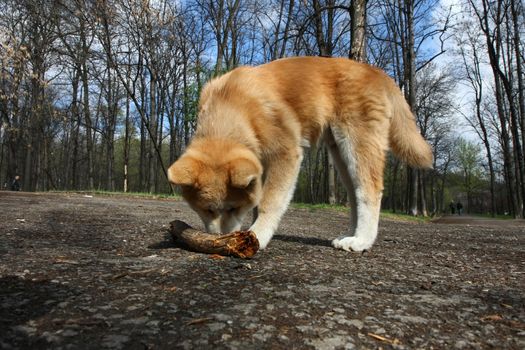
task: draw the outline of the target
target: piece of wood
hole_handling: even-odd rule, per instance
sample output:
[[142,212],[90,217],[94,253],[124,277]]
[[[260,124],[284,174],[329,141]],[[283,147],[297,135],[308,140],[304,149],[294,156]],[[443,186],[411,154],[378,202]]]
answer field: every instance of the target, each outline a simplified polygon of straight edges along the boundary
[[256,254],[259,248],[259,243],[255,234],[251,231],[237,231],[232,233],[219,235],[206,233],[193,228],[181,220],[176,220],[170,223],[170,231],[175,241],[194,251],[211,254],[217,254],[227,256],[233,256],[241,258],[249,258]]

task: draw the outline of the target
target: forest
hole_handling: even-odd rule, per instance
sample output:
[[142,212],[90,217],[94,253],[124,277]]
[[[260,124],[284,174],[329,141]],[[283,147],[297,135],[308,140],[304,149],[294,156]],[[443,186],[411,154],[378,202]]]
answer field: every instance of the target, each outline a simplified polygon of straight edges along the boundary
[[[256,65],[284,57],[306,55],[351,58],[377,66],[386,71],[399,85],[415,115],[422,134],[432,146],[434,153],[433,170],[414,170],[389,155],[385,175],[383,208],[413,215],[432,215],[448,211],[451,203],[461,201],[467,213],[524,217],[525,181],[525,100],[524,96],[525,10],[521,0],[300,0],[0,0],[0,178],[3,190],[8,190],[15,176],[19,176],[23,191],[90,191],[94,190],[174,194],[177,190],[168,184],[166,170],[190,141],[196,124],[199,93],[207,81],[240,65]],[[296,202],[346,204],[347,196],[325,148],[320,144],[306,151],[294,198]]]

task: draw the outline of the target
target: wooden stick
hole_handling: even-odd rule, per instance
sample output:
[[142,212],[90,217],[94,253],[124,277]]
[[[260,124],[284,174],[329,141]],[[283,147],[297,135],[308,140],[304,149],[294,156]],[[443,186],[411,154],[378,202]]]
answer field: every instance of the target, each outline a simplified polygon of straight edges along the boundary
[[255,234],[251,231],[237,231],[232,233],[219,235],[206,233],[193,228],[180,220],[176,220],[170,223],[170,231],[175,241],[194,251],[211,254],[229,255],[241,258],[249,258],[256,254],[259,248],[259,243]]

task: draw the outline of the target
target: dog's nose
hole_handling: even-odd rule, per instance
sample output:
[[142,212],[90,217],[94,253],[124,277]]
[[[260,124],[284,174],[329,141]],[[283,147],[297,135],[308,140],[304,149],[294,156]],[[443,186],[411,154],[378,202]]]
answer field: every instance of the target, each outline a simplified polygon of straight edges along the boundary
[[206,231],[209,233],[220,233],[220,228],[217,224],[213,223],[210,223],[205,225],[206,227]]

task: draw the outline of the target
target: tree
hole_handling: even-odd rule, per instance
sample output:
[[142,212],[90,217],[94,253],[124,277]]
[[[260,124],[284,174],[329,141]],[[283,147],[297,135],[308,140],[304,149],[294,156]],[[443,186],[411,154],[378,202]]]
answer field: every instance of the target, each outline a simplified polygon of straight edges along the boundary
[[456,153],[457,165],[462,174],[463,180],[463,190],[466,194],[467,200],[467,213],[471,213],[472,201],[473,194],[479,187],[482,172],[480,166],[480,147],[473,143],[462,139],[458,139],[456,147]]
[[[516,52],[516,45],[512,46],[510,38],[514,37],[514,45],[519,33],[513,34],[514,26],[510,26],[509,11],[516,8],[514,1],[499,0],[494,2],[486,0],[477,1],[469,0],[469,9],[475,17],[485,40],[485,47],[494,79],[495,93],[501,132],[501,142],[503,150],[505,174],[511,206],[511,211],[515,217],[523,217],[524,213],[523,200],[525,196],[525,161],[523,157],[523,146],[520,134],[520,113],[516,99],[523,98],[523,94],[516,94],[513,82],[515,78],[514,60],[511,53]],[[521,58],[516,61],[521,62]],[[504,39],[506,35],[508,40]]]
[[[439,22],[429,16],[431,9],[438,7],[438,2],[434,0],[399,0],[394,2],[388,1],[379,1],[374,9],[373,15],[369,16],[375,18],[375,22],[370,24],[371,32],[373,52],[381,52],[381,62],[387,63],[386,69],[391,72],[405,94],[406,99],[415,115],[423,135],[427,137],[417,111],[417,74],[424,68],[445,52],[443,44],[448,37],[447,32],[449,25],[450,11],[444,12],[443,20]],[[422,214],[426,215],[425,173],[408,167],[405,172],[406,188],[403,192],[404,197],[403,206],[406,212],[412,215]],[[425,44],[432,39],[439,43],[438,49],[430,52],[425,49]],[[379,45],[386,45],[387,49],[379,49]],[[396,170],[401,168],[393,163]],[[393,178],[400,178],[395,174]],[[392,203],[397,201],[392,199]]]
[[457,38],[459,53],[463,64],[463,68],[466,80],[474,95],[474,113],[463,116],[472,127],[484,145],[489,169],[490,183],[490,197],[491,215],[495,216],[496,211],[495,192],[495,175],[494,164],[491,146],[491,140],[487,123],[483,110],[483,103],[485,82],[481,70],[481,61],[479,55],[481,48],[481,44],[478,39],[478,34],[476,30],[472,30],[468,22],[460,28],[462,36]]

